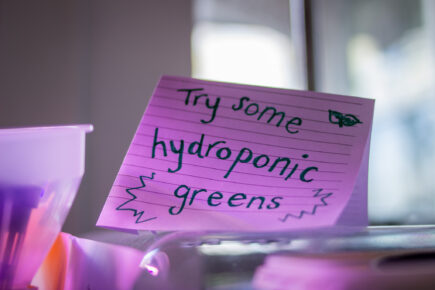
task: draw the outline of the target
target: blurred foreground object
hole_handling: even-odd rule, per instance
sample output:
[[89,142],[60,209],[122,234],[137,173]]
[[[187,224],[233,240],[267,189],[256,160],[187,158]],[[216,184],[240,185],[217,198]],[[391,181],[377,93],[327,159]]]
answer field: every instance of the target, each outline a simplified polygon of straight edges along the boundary
[[27,287],[50,248],[61,228],[73,202],[84,172],[85,135],[93,129],[92,125],[71,125],[66,126],[5,129],[0,130],[0,289],[11,289]]
[[79,238],[66,233],[60,233],[49,253],[31,284],[41,289],[61,289],[65,290],[74,289],[131,289],[141,271],[139,265],[144,253],[136,249]]

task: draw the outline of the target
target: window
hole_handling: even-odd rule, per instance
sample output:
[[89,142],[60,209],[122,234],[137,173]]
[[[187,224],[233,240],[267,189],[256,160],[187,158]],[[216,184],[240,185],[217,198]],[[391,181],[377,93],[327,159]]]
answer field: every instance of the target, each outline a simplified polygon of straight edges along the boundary
[[297,0],[284,1],[212,0],[199,1],[195,3],[195,23],[192,38],[192,68],[194,77],[217,80],[298,89],[304,89],[311,80],[310,89],[326,92],[360,96],[376,99],[371,148],[369,179],[369,214],[372,224],[412,224],[435,223],[435,21],[431,14],[435,9],[435,2],[428,0],[352,0],[309,1]]
[[194,77],[216,80],[277,87],[302,89],[304,75],[300,73],[300,67],[298,63],[295,46],[290,36],[290,28],[289,5],[288,1],[277,0],[269,1],[200,1],[196,2],[195,24],[192,35],[192,73]]

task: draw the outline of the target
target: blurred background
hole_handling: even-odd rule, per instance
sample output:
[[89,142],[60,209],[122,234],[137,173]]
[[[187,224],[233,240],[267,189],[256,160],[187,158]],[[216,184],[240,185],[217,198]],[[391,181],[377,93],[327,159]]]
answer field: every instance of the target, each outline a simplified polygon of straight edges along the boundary
[[95,223],[154,87],[162,73],[233,82],[296,89],[303,89],[373,98],[376,102],[371,147],[369,182],[369,216],[372,224],[435,224],[435,17],[435,0],[176,0],[119,1],[113,0],[77,0],[51,1],[0,0],[0,128],[8,127],[78,123],[93,123],[96,131],[88,136],[85,178],[63,230],[75,235],[96,229]]

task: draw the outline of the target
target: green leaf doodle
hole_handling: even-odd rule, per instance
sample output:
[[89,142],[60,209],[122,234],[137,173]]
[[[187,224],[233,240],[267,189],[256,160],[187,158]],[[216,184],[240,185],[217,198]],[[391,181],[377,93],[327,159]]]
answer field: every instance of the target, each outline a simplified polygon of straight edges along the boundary
[[333,124],[338,124],[339,127],[344,127],[342,126],[350,127],[362,122],[355,116],[351,114],[344,114],[337,111],[329,110],[329,122]]

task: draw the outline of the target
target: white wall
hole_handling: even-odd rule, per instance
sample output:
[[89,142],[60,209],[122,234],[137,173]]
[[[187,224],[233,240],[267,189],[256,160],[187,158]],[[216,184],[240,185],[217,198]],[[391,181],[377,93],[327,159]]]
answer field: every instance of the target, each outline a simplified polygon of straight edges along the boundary
[[157,80],[161,74],[190,75],[190,62],[191,0],[155,0],[139,1],[98,0],[90,1],[81,0],[45,1],[0,0],[0,127],[74,123],[88,122],[95,125],[95,132],[88,136],[86,173],[81,188],[63,230],[75,234],[92,230],[112,183]]

